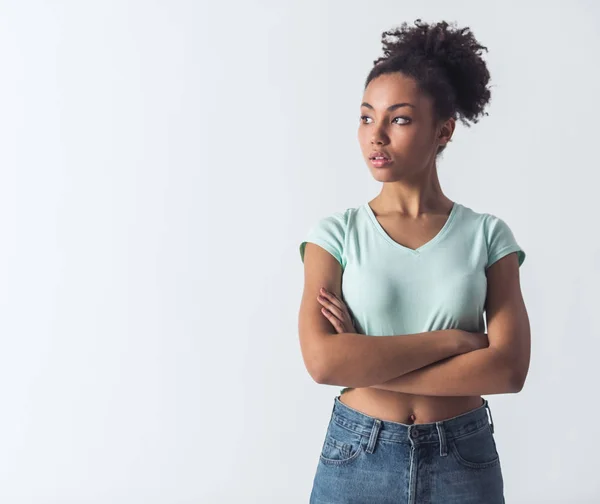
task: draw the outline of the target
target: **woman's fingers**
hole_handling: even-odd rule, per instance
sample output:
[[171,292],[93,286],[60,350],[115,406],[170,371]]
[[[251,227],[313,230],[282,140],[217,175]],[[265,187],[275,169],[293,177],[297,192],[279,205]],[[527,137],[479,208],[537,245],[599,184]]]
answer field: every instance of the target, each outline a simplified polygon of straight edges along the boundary
[[345,303],[333,294],[321,289],[321,294],[317,298],[320,303],[326,307],[325,315],[328,309],[329,313],[336,317],[339,325],[336,329],[339,332],[344,332],[349,331],[356,332],[354,326],[354,322]]
[[344,332],[344,328],[340,320],[325,308],[320,309],[324,315],[328,318],[334,327],[335,330],[339,333]]
[[337,298],[334,294],[327,291],[323,289],[321,289],[320,294],[320,296],[325,298],[340,309],[341,310],[343,310],[343,302]]
[[329,298],[325,298],[323,295],[319,295],[317,299],[322,304],[331,312],[337,317],[341,319],[343,319],[343,309],[336,304],[332,303]]

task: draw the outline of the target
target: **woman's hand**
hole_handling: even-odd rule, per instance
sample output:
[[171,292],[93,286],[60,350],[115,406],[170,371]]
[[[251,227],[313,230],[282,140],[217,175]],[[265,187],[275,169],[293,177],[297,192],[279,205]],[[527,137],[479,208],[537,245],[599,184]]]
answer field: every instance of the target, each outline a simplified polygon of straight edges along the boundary
[[462,352],[468,352],[489,347],[489,341],[487,333],[477,332],[472,332],[461,330],[457,330],[458,332],[457,334],[459,338],[459,347]]
[[317,298],[318,302],[323,305],[321,311],[330,321],[338,333],[355,333],[357,332],[346,304],[335,295],[323,288],[320,289],[320,294]]

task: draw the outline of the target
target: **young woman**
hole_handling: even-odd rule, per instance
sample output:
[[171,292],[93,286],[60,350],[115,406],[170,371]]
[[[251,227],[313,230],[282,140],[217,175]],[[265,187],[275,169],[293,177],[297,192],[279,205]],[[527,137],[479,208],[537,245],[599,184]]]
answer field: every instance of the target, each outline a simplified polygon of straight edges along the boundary
[[310,497],[310,503],[334,503],[503,504],[503,480],[490,406],[480,395],[514,393],[522,389],[530,363],[530,326],[520,287],[519,268],[526,257],[506,222],[492,214],[479,212],[446,197],[439,184],[436,160],[451,139],[457,118],[475,123],[490,99],[489,73],[479,53],[483,48],[468,29],[454,29],[445,22],[430,25],[417,20],[414,27],[403,26],[382,35],[385,56],[376,60],[364,86],[358,137],[365,161],[375,179],[383,183],[381,193],[370,202],[320,218],[299,247],[306,274],[298,324],[303,360],[315,382],[344,387],[335,398]]

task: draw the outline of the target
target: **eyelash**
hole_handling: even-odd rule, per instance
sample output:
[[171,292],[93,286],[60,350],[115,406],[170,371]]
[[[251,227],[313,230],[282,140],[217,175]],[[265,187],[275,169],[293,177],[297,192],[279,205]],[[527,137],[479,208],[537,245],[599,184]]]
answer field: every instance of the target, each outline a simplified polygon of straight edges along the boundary
[[[394,121],[397,119],[404,119],[409,122],[407,122],[399,125],[405,125],[410,124],[411,120],[409,117],[402,116],[398,116],[393,119]],[[369,117],[364,115],[363,115],[359,117],[361,121],[365,118]]]

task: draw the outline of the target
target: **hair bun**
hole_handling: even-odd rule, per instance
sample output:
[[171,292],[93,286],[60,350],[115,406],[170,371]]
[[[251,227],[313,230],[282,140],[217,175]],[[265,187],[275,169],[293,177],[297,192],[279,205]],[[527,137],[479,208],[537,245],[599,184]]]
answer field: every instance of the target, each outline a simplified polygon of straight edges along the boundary
[[421,89],[434,98],[436,115],[440,118],[454,117],[460,119],[465,125],[470,126],[469,121],[477,124],[479,115],[488,115],[482,111],[490,99],[491,93],[487,87],[490,77],[485,61],[481,57],[482,51],[488,50],[476,40],[469,27],[457,28],[455,24],[442,21],[432,24],[427,23],[418,18],[411,27],[406,21],[399,27],[382,33],[383,56],[374,61],[374,66],[366,80],[365,88],[371,80],[384,73],[400,72],[416,79]]

